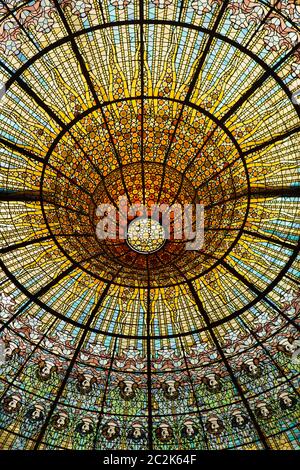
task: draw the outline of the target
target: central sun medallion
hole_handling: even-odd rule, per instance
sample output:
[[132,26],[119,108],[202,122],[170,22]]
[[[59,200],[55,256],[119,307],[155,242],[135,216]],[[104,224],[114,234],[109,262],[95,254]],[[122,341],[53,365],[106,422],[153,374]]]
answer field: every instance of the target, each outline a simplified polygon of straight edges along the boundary
[[146,254],[150,254],[155,252],[161,249],[165,243],[166,240],[165,235],[165,231],[162,225],[157,221],[153,219],[145,217],[140,217],[135,219],[129,224],[127,234],[127,243],[130,248],[139,253]]

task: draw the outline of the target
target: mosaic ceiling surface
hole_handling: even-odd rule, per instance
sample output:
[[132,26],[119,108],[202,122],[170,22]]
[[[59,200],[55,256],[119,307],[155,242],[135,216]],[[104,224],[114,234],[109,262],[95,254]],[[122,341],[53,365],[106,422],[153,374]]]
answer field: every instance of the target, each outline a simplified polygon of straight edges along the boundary
[[[205,0],[103,0],[0,0],[0,173],[1,267],[0,288],[1,376],[0,449],[299,449],[299,319],[300,303],[298,250],[299,246],[299,190],[300,106],[296,95],[300,87],[300,1]],[[199,251],[189,251],[177,240],[161,240],[155,247],[137,242],[133,224],[131,241],[99,240],[96,235],[97,207],[100,203],[118,204],[119,196],[126,196],[130,203],[203,204],[205,211],[205,244]]]

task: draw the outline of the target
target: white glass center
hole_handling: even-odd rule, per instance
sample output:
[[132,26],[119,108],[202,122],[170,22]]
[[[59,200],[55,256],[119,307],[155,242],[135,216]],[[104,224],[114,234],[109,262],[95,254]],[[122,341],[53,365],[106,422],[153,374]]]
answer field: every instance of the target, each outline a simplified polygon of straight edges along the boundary
[[135,219],[129,224],[127,234],[127,243],[131,249],[139,253],[148,254],[158,251],[164,245],[165,241],[165,231],[161,224],[157,221],[150,218],[143,217]]

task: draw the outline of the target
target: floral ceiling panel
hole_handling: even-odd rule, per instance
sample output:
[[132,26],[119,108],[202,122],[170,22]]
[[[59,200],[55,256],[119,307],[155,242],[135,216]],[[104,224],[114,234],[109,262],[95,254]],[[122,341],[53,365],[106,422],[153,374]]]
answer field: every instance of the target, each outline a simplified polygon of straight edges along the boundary
[[[300,4],[299,0],[146,0],[0,0],[0,219],[1,223],[0,320],[0,407],[0,449],[42,450],[61,449],[91,450],[110,449],[136,450],[299,449],[300,291],[299,286]],[[175,237],[179,219],[173,213],[169,237],[161,222],[129,214],[122,227],[123,201],[131,205],[178,207],[197,204],[204,209],[204,241],[199,249],[188,249],[185,242]],[[104,216],[112,219],[112,213],[119,223],[117,236],[100,239],[97,231]],[[101,215],[98,208],[103,204],[111,209]],[[128,230],[128,238],[120,237],[121,228]]]

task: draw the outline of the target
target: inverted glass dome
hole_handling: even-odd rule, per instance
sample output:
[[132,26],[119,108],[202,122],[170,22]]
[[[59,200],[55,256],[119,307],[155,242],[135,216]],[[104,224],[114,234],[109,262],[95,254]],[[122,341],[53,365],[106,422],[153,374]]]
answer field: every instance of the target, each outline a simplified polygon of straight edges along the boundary
[[[0,218],[1,222],[0,333],[0,449],[209,449],[299,449],[300,292],[299,282],[300,14],[300,1],[196,0],[7,0],[0,3]],[[181,218],[173,213],[168,232],[160,219],[151,222],[148,211],[156,205],[184,207],[197,205],[204,207],[204,244],[187,250],[186,240],[175,236]],[[147,208],[144,220],[138,210],[135,217],[121,204],[125,199],[130,206],[143,204]],[[114,216],[119,225],[116,232],[109,238],[107,226]],[[99,205],[112,208],[100,214]],[[195,230],[196,220],[191,215],[191,227]],[[119,236],[122,229],[128,238]]]

